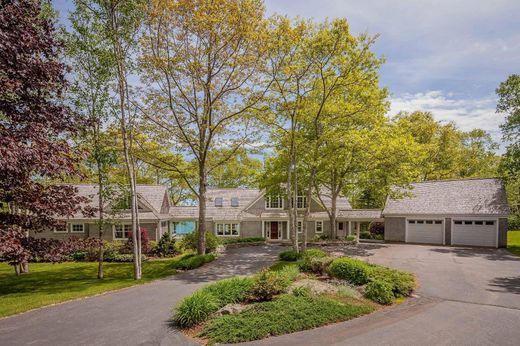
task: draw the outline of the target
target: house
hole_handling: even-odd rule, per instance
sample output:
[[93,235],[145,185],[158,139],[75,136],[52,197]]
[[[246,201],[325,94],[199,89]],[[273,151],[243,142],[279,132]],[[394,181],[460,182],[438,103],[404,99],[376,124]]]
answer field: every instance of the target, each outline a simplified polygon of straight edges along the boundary
[[[266,195],[264,191],[256,189],[209,189],[207,193],[206,228],[220,237],[264,237],[271,241],[289,240],[289,200],[281,196],[274,196]],[[375,221],[383,221],[380,210],[360,210],[352,209],[347,199],[343,197],[338,197],[336,209],[338,236],[342,237],[356,232],[358,228],[368,228],[369,223]],[[313,198],[310,202],[310,214],[307,226],[309,239],[319,236],[329,236],[331,228],[327,210],[330,210],[332,203],[331,198],[325,195],[321,199]],[[194,229],[198,216],[198,207],[188,206],[175,206],[169,209],[174,229],[178,235],[180,230]],[[298,217],[297,222],[297,231],[302,234],[304,212],[307,205],[307,200],[305,196],[297,196],[296,201]]]
[[[168,229],[170,217],[169,211],[171,206],[167,188],[161,185],[137,185],[137,191],[140,226],[147,231],[150,240],[158,240],[164,229]],[[99,228],[98,223],[99,213],[95,213],[92,217],[85,217],[82,213],[78,213],[72,217],[64,220],[66,222],[66,226],[64,230],[59,229],[45,230],[41,232],[31,232],[31,235],[37,238],[49,238],[64,239],[72,236],[82,238],[95,237],[99,237]],[[131,218],[128,201],[128,197],[121,193],[121,200],[115,200],[119,205],[117,209],[109,204],[105,205],[105,218],[107,221],[102,239],[109,240],[124,240],[128,239],[131,228]],[[94,184],[72,184],[77,190],[77,195],[90,198],[88,206],[93,208],[97,208],[99,203],[98,194],[98,186]]]
[[475,179],[428,181],[412,184],[411,196],[400,199],[388,199],[383,212],[385,223],[385,240],[412,243],[422,243],[446,245],[460,245],[498,247],[505,247],[507,243],[507,218],[510,212],[507,201],[505,189],[502,180],[497,178]]

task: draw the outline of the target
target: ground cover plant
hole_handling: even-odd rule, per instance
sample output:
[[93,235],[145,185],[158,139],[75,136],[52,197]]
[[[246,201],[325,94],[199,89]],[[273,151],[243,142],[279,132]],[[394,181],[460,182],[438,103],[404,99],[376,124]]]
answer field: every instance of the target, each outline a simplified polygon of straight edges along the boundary
[[260,237],[250,237],[248,238],[227,238],[221,239],[221,243],[225,245],[232,244],[251,243],[261,242],[265,242],[266,238]]

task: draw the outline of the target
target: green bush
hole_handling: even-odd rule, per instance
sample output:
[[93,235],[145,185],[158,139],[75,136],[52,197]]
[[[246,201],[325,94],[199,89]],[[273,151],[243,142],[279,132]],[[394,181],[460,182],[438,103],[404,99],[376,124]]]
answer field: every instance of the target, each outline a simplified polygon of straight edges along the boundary
[[247,238],[221,238],[222,244],[229,244],[246,243],[259,242],[263,242],[267,239],[266,238],[260,237],[251,237]]
[[[133,262],[133,254],[121,254],[113,252],[109,252],[105,254],[104,255],[104,261],[109,262]],[[146,261],[146,257],[147,256],[143,255],[141,257],[142,261]]]
[[284,251],[279,254],[279,259],[283,261],[296,261],[302,258],[302,253],[297,252],[293,250],[286,250],[288,251]]
[[325,274],[327,271],[327,269],[335,258],[336,257],[327,256],[325,257],[308,257],[304,258],[304,259],[300,265],[300,270],[321,275]]
[[384,281],[379,280],[375,280],[368,283],[365,288],[364,296],[369,299],[380,304],[388,305],[392,303],[394,296],[391,285]]
[[287,281],[287,285],[290,285],[296,278],[300,272],[298,267],[296,266],[286,266],[276,272],[283,278],[283,279]]
[[251,299],[257,301],[267,301],[272,300],[273,297],[286,291],[290,283],[290,282],[281,272],[285,270],[285,268],[278,272],[272,271],[264,271],[256,275],[254,279],[254,284],[251,289]]
[[365,262],[360,260],[355,259],[346,257],[343,257],[333,260],[328,269],[329,273],[334,277],[345,280],[355,285],[363,285],[369,282],[369,275],[370,269],[369,265]]
[[379,266],[372,266],[370,270],[369,276],[371,280],[376,281],[381,281],[385,282],[389,284],[395,297],[402,297],[409,296],[415,288],[415,279],[413,275],[409,273],[385,267]]
[[190,254],[182,257],[179,261],[174,264],[174,268],[182,270],[189,270],[197,268],[201,266],[206,263],[213,261],[217,257],[213,254],[198,255]]
[[[193,233],[187,234],[183,236],[182,241],[183,247],[187,250],[197,251],[197,249],[199,231],[194,231]],[[216,235],[211,232],[206,232],[206,253],[210,253],[215,252],[220,242]]]
[[255,282],[252,277],[234,277],[232,278],[220,280],[203,288],[202,291],[203,291],[212,295],[218,300],[219,308],[228,304],[244,302],[250,295],[250,292]]
[[346,241],[354,241],[356,240],[356,236],[354,235],[347,235],[345,238]]
[[292,293],[294,296],[299,297],[309,297],[313,294],[312,293],[309,287],[303,286],[299,286],[301,287],[297,287],[293,288]]
[[175,240],[175,238],[171,237],[170,233],[169,232],[165,232],[161,237],[154,247],[152,247],[151,252],[154,255],[160,257],[167,257],[175,255],[176,251]]
[[360,232],[360,239],[372,239],[372,235],[371,233],[367,231],[362,231],[364,232]]
[[89,259],[89,252],[87,251],[77,251],[73,253],[72,253],[70,257],[75,261],[84,261]]
[[210,315],[219,309],[218,299],[210,293],[203,290],[198,290],[191,295],[183,299],[175,309],[175,315],[174,319],[181,328],[188,328],[206,320]]
[[323,257],[327,256],[327,253],[320,249],[314,248],[309,248],[302,252],[302,256],[303,258],[318,257]]

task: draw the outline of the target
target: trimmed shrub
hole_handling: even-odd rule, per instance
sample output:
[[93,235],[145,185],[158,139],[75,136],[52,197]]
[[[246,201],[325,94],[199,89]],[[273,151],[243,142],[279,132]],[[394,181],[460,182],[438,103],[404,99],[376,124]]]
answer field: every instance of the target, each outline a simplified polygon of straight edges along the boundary
[[89,259],[89,252],[87,251],[77,251],[71,254],[71,256],[72,260],[77,261],[84,261]]
[[327,269],[335,258],[336,257],[327,256],[325,257],[306,257],[302,263],[300,264],[300,268],[302,271],[309,272],[321,275],[325,274],[327,271]]
[[345,238],[346,241],[354,241],[356,240],[356,236],[354,235],[347,235]]
[[257,242],[265,242],[266,238],[260,237],[250,237],[248,238],[225,238],[221,239],[222,244],[226,245],[227,244],[248,243]]
[[[195,251],[197,250],[199,232],[197,231],[192,232],[192,233],[184,235],[182,239],[182,244],[185,249]],[[206,253],[210,253],[215,252],[220,242],[216,235],[211,232],[206,232]]]
[[203,290],[198,290],[191,295],[183,299],[175,309],[175,315],[174,319],[181,328],[188,328],[193,326],[208,319],[210,315],[218,310],[219,306],[217,298],[212,294]]
[[254,284],[251,289],[251,299],[257,301],[270,301],[275,296],[279,294],[284,293],[289,286],[290,282],[281,272],[285,270],[285,268],[278,272],[270,271],[264,271],[256,275],[254,279],[255,280]]
[[279,259],[283,261],[296,261],[302,258],[302,253],[297,252],[293,250],[286,250],[288,251],[284,251],[279,254]]
[[370,269],[369,265],[365,262],[360,260],[355,259],[346,257],[341,257],[333,260],[328,269],[329,273],[334,277],[345,280],[355,285],[363,285],[369,282],[369,277]]
[[318,257],[323,257],[327,256],[327,253],[322,250],[315,248],[309,248],[302,252],[302,256],[303,258]]
[[161,237],[159,241],[155,244],[157,245],[151,249],[151,253],[156,256],[161,257],[167,257],[175,255],[176,251],[175,242],[175,238],[172,238],[169,232],[165,232]]
[[217,257],[213,254],[199,255],[190,254],[182,257],[179,261],[174,264],[174,268],[182,270],[189,270],[197,268],[201,266],[206,263],[213,261]]
[[[121,254],[113,252],[109,252],[111,253],[104,254],[104,261],[109,262],[133,262],[133,254]],[[141,255],[142,261],[145,261],[146,259],[145,255]]]
[[372,239],[372,235],[371,233],[367,231],[362,231],[364,232],[360,232],[360,239]]
[[369,299],[380,304],[388,305],[392,303],[394,296],[392,290],[392,286],[388,283],[384,281],[380,280],[375,280],[368,283],[365,288],[364,292],[364,296]]
[[409,273],[385,267],[379,266],[375,266],[370,268],[369,276],[371,280],[376,281],[381,281],[385,282],[390,285],[392,291],[395,297],[402,297],[409,296],[415,288],[415,279],[413,275]]
[[216,297],[219,305],[219,308],[229,304],[239,303],[244,301],[250,296],[250,292],[255,282],[252,277],[234,277],[232,278],[220,280],[203,288],[202,291],[209,293]]
[[384,233],[384,222],[371,222],[369,226],[369,232],[373,235],[383,235]]

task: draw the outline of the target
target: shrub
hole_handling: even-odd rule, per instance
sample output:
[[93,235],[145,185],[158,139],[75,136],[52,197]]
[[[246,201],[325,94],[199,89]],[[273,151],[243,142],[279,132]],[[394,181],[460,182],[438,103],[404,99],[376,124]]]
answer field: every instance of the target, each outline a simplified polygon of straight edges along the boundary
[[380,280],[375,280],[368,283],[365,288],[364,295],[367,298],[375,302],[382,304],[388,305],[392,303],[394,296],[392,290],[392,286],[388,283],[384,281]]
[[105,258],[106,256],[110,257],[114,254],[120,254],[122,250],[125,245],[123,242],[119,241],[106,241],[103,243],[104,249],[104,254]]
[[203,288],[202,290],[207,293],[211,294],[218,300],[219,308],[228,304],[244,302],[250,295],[251,289],[255,283],[254,279],[251,277],[234,277],[232,278],[220,280]]
[[247,238],[225,238],[220,240],[222,240],[222,244],[227,244],[246,243],[259,242],[263,242],[267,239],[266,238],[260,237],[251,237]]
[[71,256],[72,260],[77,261],[84,261],[89,259],[89,252],[87,251],[77,251],[71,254]]
[[[184,235],[182,239],[182,244],[185,249],[195,251],[197,250],[199,232],[197,231],[192,232],[192,233]],[[210,253],[215,252],[219,244],[219,240],[215,234],[211,232],[206,232],[206,253]]]
[[309,272],[322,275],[327,272],[327,269],[335,258],[330,256],[324,257],[306,257],[302,263],[300,264],[300,268],[302,271]]
[[[148,232],[145,228],[140,228],[141,240],[141,247],[142,253],[148,253],[149,251],[149,239]],[[127,241],[121,251],[121,252],[129,254],[133,253],[133,245],[132,232],[129,232]]]
[[310,248],[303,251],[302,256],[303,258],[312,257],[323,257],[327,256],[327,253],[322,250],[315,248]]
[[197,268],[201,266],[206,263],[213,261],[217,257],[213,254],[199,255],[190,254],[182,257],[179,261],[174,264],[174,268],[182,270],[189,270]]
[[384,222],[371,222],[369,226],[369,232],[374,235],[383,235],[384,233]]
[[254,279],[254,284],[251,289],[251,299],[258,301],[267,301],[272,300],[273,297],[286,291],[287,287],[289,286],[290,282],[281,272],[285,270],[285,268],[278,272],[272,271],[264,271],[256,275]]
[[356,236],[354,235],[347,235],[345,238],[346,241],[354,241],[356,240]]
[[176,239],[172,238],[169,232],[165,232],[161,237],[159,241],[157,242],[155,247],[151,250],[152,254],[159,257],[167,257],[172,256],[176,253],[175,240]]
[[328,269],[329,273],[334,277],[345,280],[355,285],[363,285],[369,282],[369,277],[370,267],[366,262],[359,260],[346,257],[343,257],[333,260]]
[[300,272],[298,267],[296,266],[286,266],[276,272],[283,278],[283,279],[287,281],[287,285],[291,285],[289,284],[294,281]]
[[312,293],[309,287],[303,286],[299,286],[301,287],[297,287],[293,288],[292,293],[294,296],[299,297],[309,297],[313,294]]
[[364,232],[360,232],[360,239],[372,239],[372,235],[371,233],[367,231],[362,231]]
[[[104,261],[109,262],[133,262],[133,254],[121,254],[113,252],[104,255]],[[141,257],[143,262],[147,258],[143,255]]]
[[400,297],[409,296],[415,287],[415,279],[412,274],[394,269],[384,267],[380,266],[375,266],[370,269],[370,279],[374,281],[381,281],[385,282],[389,284],[395,297]]
[[279,259],[283,261],[296,261],[302,258],[302,253],[297,252],[293,250],[286,250],[288,251],[284,251],[279,254]]
[[183,299],[175,309],[175,320],[181,328],[188,328],[206,320],[210,315],[218,310],[219,306],[217,298],[210,293],[203,290],[198,290],[191,295]]

